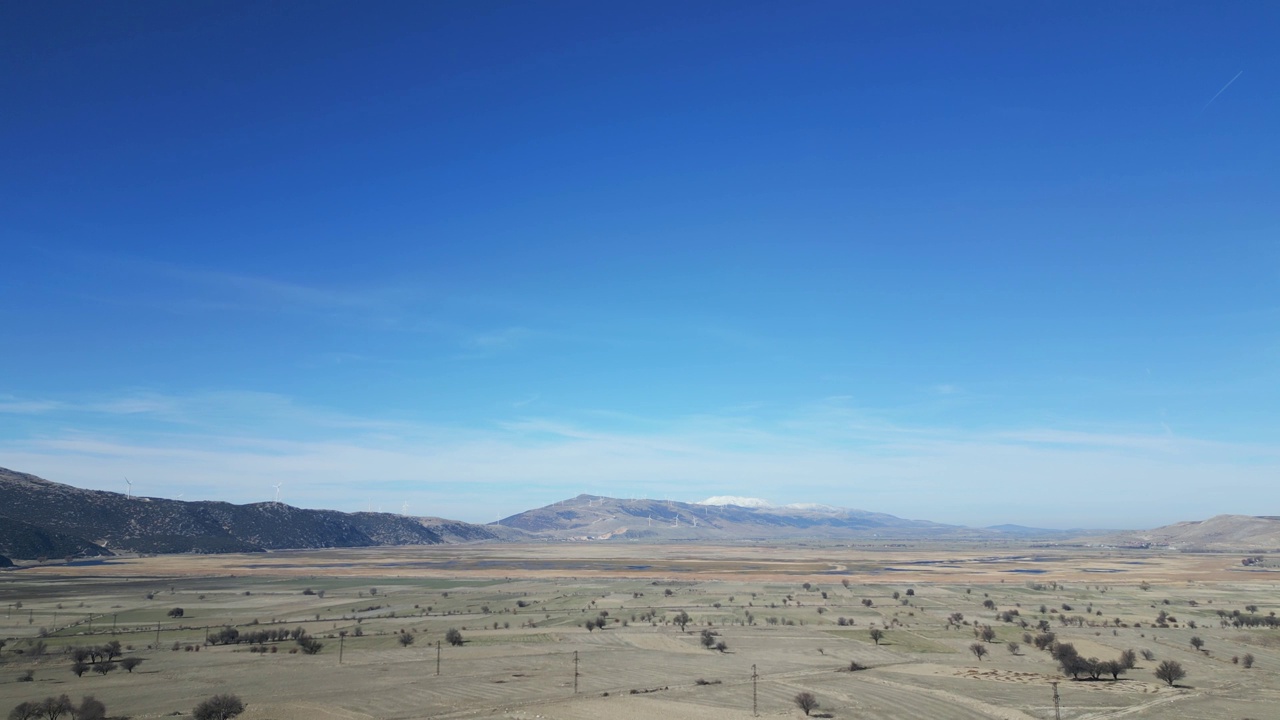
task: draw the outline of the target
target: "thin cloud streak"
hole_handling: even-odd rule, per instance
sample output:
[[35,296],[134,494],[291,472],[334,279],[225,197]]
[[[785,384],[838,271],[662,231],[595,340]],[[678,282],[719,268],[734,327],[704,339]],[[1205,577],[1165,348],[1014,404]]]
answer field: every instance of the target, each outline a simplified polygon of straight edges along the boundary
[[1226,83],[1202,108],[1200,112],[1202,113],[1205,111],[1243,74],[1243,70],[1241,70]]

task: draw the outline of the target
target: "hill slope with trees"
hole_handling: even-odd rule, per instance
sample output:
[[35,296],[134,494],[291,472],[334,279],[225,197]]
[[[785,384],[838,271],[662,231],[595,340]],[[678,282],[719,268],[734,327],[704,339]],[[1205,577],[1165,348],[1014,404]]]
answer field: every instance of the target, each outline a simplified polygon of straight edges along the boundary
[[410,517],[386,513],[344,513],[339,511],[302,509],[274,502],[239,505],[222,502],[187,502],[84,489],[53,482],[31,475],[0,468],[0,554],[15,559],[86,557],[123,553],[183,553],[250,552],[267,550],[394,545],[419,545],[490,540],[510,537],[513,533],[449,520]]

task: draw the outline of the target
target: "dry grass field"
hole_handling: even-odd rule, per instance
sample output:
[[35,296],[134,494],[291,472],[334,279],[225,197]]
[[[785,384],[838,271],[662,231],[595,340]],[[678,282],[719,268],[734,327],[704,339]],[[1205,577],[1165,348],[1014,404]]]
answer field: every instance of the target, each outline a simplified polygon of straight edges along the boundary
[[[1062,719],[1280,719],[1280,630],[1232,626],[1234,612],[1264,617],[1280,608],[1275,571],[1240,566],[1241,557],[1106,549],[910,543],[902,545],[489,545],[112,559],[99,563],[37,567],[0,573],[0,638],[11,638],[0,652],[0,711],[51,695],[96,696],[114,717],[188,716],[197,701],[219,692],[234,692],[248,704],[248,720],[463,718],[742,718],[761,717],[803,717],[792,698],[807,691],[820,702],[813,715],[841,718],[964,720],[1054,718],[1053,682],[1058,681]],[[1109,660],[1132,648],[1139,659],[1120,679],[1073,680],[1030,641],[1042,622],[1083,656]],[[114,642],[142,662],[132,671],[72,673],[73,648]],[[302,632],[324,644],[317,654],[305,654],[291,638],[250,645],[207,642],[229,626],[245,636],[263,630]],[[1152,670],[1163,660],[1178,661],[1188,673],[1175,687],[1156,679]],[[707,629],[725,650],[706,649],[700,640]],[[462,632],[463,645],[442,643],[450,627]],[[980,660],[969,648],[977,642],[990,652]],[[682,611],[690,617],[683,629],[674,621]]]

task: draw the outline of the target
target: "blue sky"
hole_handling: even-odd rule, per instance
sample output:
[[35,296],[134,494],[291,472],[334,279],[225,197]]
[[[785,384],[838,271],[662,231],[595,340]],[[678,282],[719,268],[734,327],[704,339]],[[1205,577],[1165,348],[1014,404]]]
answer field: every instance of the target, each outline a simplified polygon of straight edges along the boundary
[[1277,21],[1275,3],[272,3],[50,3],[0,6],[0,244],[4,267],[0,319],[0,465],[84,486],[188,499],[267,500],[280,481],[284,499],[300,506],[397,510],[484,522],[581,492],[698,500],[717,493],[835,504],[946,522],[1137,528],[1224,512],[1273,513],[1280,498],[1280,180]]

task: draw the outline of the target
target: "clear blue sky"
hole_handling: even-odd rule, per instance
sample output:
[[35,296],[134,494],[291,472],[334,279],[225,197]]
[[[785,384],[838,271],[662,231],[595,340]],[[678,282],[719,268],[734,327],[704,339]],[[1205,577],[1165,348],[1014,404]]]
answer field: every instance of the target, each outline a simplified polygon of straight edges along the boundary
[[1276,2],[686,3],[244,3],[240,2],[6,3],[0,7],[0,260],[0,465],[79,485],[171,497],[263,501],[281,481],[283,499],[299,506],[397,510],[484,521],[582,492],[695,500],[720,493],[842,505],[946,522],[1137,527],[1228,512],[1276,514],[1280,493],[1280,48]]

